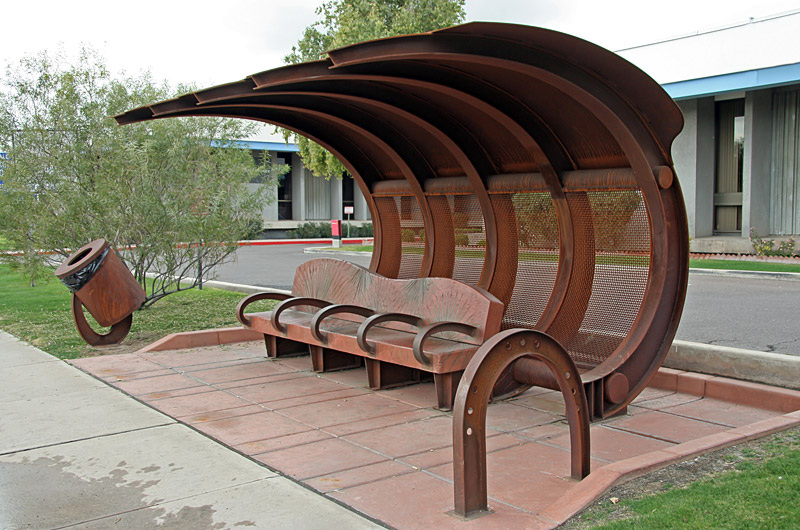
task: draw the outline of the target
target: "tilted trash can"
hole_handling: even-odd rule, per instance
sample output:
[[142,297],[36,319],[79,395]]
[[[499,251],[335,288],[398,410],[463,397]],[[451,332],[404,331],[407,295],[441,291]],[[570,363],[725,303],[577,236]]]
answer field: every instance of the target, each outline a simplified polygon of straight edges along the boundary
[[[55,274],[67,287],[72,293],[72,314],[79,332],[86,342],[94,346],[116,344],[122,341],[129,332],[132,321],[132,314],[139,308],[146,298],[146,294],[128,269],[104,239],[97,239],[75,251],[56,269]],[[83,313],[83,305],[100,325],[106,327],[111,326],[111,330],[105,334],[98,334],[89,325]]]

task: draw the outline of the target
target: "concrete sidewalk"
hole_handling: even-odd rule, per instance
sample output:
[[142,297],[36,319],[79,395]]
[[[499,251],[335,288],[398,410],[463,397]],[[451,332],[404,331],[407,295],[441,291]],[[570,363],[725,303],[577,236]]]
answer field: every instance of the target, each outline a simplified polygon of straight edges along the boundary
[[161,525],[169,528],[198,530],[242,527],[265,528],[380,528],[376,524],[223,446],[192,429],[51,356],[0,331],[0,509],[0,529],[31,528],[151,528]]

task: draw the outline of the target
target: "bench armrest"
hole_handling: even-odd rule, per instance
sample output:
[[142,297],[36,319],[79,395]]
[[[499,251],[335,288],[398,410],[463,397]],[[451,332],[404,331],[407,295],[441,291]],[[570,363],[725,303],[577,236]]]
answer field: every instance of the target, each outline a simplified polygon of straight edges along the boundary
[[414,340],[413,347],[413,352],[416,359],[421,363],[427,365],[431,365],[431,361],[428,355],[424,353],[423,346],[425,340],[432,335],[442,332],[449,331],[461,333],[472,337],[476,337],[479,330],[473,326],[456,322],[437,322],[427,326],[419,331]]
[[311,306],[321,308],[329,307],[331,303],[321,299],[302,297],[296,297],[294,298],[289,298],[280,303],[273,311],[271,317],[271,322],[274,328],[283,333],[286,333],[286,328],[279,321],[280,314],[287,309],[298,306]]
[[269,299],[282,301],[291,298],[291,295],[282,293],[268,292],[254,293],[246,297],[239,302],[236,308],[236,319],[246,327],[251,327],[251,321],[244,313],[245,308],[250,304],[256,301]]
[[357,331],[357,341],[360,348],[366,352],[374,355],[376,352],[374,346],[367,343],[366,338],[366,334],[371,328],[380,323],[394,321],[406,323],[417,327],[421,327],[425,320],[415,316],[401,313],[379,313],[371,316],[364,320]]
[[320,342],[327,343],[327,334],[320,330],[320,325],[324,319],[336,314],[345,313],[349,313],[369,317],[375,313],[374,310],[354,305],[340,304],[330,305],[315,314],[311,322],[310,330],[313,337]]

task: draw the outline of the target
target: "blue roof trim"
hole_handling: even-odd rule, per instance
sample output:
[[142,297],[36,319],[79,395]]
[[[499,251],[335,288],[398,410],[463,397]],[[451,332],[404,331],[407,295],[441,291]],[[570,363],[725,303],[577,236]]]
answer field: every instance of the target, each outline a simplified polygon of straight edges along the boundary
[[299,152],[299,146],[293,143],[275,142],[249,141],[244,141],[241,143],[247,144],[248,148],[252,150],[283,151],[282,152]]
[[[241,140],[236,142],[237,147],[246,148],[252,150],[287,152],[298,152],[299,148],[297,144],[291,143],[288,144],[283,142],[267,142],[259,141]],[[213,141],[211,146],[218,146],[220,142]]]
[[800,83],[800,63],[792,64],[710,77],[663,84],[662,86],[673,99],[682,99],[723,93],[728,92],[763,88],[796,83]]

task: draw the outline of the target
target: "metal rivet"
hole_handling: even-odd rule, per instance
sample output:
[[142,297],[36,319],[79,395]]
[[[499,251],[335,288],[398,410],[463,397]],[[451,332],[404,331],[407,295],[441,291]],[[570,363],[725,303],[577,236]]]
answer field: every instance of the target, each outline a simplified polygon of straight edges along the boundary
[[473,408],[471,407],[469,407],[467,411],[467,414],[471,415],[472,413],[473,415]]
[[473,431],[472,430],[471,426],[470,428],[467,428],[466,433],[469,436],[471,436]]
[[473,388],[473,394],[477,394],[478,390],[478,387],[476,386],[474,387]]
[[511,347],[510,341],[507,341],[505,344],[506,349],[510,349]]
[[540,344],[539,340],[534,340],[533,344],[534,348],[539,348]]
[[520,341],[520,345],[523,346],[527,343],[526,342],[524,338],[523,337]]
[[576,390],[574,388],[571,390],[572,394],[576,394]]
[[568,372],[565,373],[565,378],[568,379],[571,377],[570,373]]

